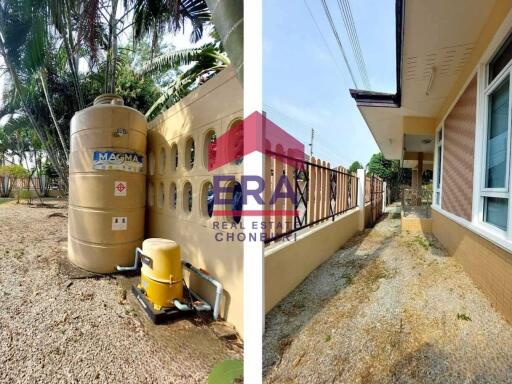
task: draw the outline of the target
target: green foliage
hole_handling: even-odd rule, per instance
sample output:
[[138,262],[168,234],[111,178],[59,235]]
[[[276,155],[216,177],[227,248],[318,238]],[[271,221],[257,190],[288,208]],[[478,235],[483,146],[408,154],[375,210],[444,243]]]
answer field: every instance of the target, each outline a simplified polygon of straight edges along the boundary
[[6,165],[0,166],[0,176],[6,176],[11,178],[14,179],[24,178],[29,176],[30,172],[23,167],[23,166],[15,164],[11,165]]
[[369,174],[378,176],[384,180],[389,181],[398,176],[400,165],[398,160],[387,160],[382,153],[377,153],[372,156],[368,165],[368,172]]
[[459,320],[468,321],[472,321],[470,317],[467,315],[463,313],[458,313],[457,315],[457,319]]
[[26,190],[21,190],[18,192],[19,198],[19,199],[28,200],[32,198],[32,193],[30,191]]
[[429,249],[431,245],[428,239],[423,236],[419,235],[417,235],[413,240],[414,242],[424,249],[427,250]]
[[154,48],[159,38],[160,34],[166,30],[173,32],[182,31],[186,21],[190,22],[192,26],[192,30],[190,38],[191,42],[196,42],[202,37],[204,24],[208,23],[211,17],[209,9],[204,0],[190,0],[186,1],[172,0],[127,0],[124,2],[130,5],[134,5],[134,35],[137,40],[141,40],[145,37],[150,37]]
[[188,49],[177,51],[171,51],[147,62],[142,66],[141,73],[146,74],[161,73],[173,68],[184,66],[190,66],[187,70],[179,74],[166,86],[164,86],[162,94],[149,109],[146,113],[146,117],[150,119],[160,111],[175,103],[185,96],[196,87],[207,80],[230,64],[229,59],[223,54],[221,45],[218,41],[215,43],[209,43],[194,49]]
[[53,166],[51,162],[50,162],[47,161],[42,164],[42,170],[41,175],[45,175],[49,177],[57,177],[58,175]]
[[350,166],[348,170],[349,170],[349,172],[353,173],[357,172],[358,169],[362,169],[364,168],[362,164],[358,161],[354,161]]
[[235,380],[243,378],[243,361],[239,360],[224,360],[213,368],[208,377],[208,384],[231,384],[235,382]]
[[[8,74],[4,104],[0,109],[0,117],[9,116],[9,123],[0,128],[0,159],[6,155],[17,156],[27,163],[26,152],[38,164],[37,175],[46,172],[41,168],[44,158],[52,163],[53,170],[66,182],[69,145],[69,123],[75,112],[92,104],[93,99],[106,90],[117,93],[125,99],[125,104],[144,112],[150,110],[151,118],[188,93],[206,73],[197,70],[211,67],[201,63],[207,59],[211,63],[222,62],[222,57],[217,57],[215,49],[189,62],[191,67],[184,71],[180,67],[185,60],[177,60],[167,63],[150,75],[140,75],[141,62],[149,60],[161,52],[158,37],[167,31],[182,32],[186,21],[192,24],[191,40],[196,41],[202,36],[204,25],[210,22],[210,13],[204,0],[128,0],[124,1],[72,0],[18,0],[0,2],[0,55],[4,60],[3,72]],[[133,32],[134,41],[121,47],[119,35]],[[160,86],[159,81],[165,81],[164,91]],[[114,4],[119,4],[117,13]]]

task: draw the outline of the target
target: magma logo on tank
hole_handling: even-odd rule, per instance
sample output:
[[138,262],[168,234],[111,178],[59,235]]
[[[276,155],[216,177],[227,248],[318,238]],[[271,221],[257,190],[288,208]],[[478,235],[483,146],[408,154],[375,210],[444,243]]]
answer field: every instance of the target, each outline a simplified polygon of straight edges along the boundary
[[143,172],[143,164],[144,156],[138,154],[134,152],[97,151],[94,151],[93,156],[93,168],[96,170],[120,170],[130,172],[135,172],[139,173]]

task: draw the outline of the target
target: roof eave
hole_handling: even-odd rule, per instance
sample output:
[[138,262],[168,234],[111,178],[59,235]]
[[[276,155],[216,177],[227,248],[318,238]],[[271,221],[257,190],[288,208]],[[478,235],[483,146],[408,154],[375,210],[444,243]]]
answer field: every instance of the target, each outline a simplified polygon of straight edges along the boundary
[[397,90],[395,94],[350,89],[350,94],[355,100],[358,107],[389,107],[398,108],[401,106],[402,76],[402,54],[403,46],[404,24],[404,20],[405,0],[396,0],[395,7],[396,33],[396,86]]
[[384,93],[360,90],[350,89],[350,94],[356,101],[358,107],[389,107],[400,108],[400,98],[399,94]]

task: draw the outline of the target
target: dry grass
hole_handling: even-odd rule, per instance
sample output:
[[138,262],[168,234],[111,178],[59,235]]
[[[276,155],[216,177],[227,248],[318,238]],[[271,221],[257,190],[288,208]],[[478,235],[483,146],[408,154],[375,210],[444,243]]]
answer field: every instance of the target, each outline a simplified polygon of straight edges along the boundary
[[70,266],[65,260],[66,218],[61,215],[48,216],[55,212],[65,213],[64,209],[35,208],[9,203],[0,205],[0,383],[203,383],[212,367],[217,363],[227,358],[240,358],[241,352],[215,336],[210,326],[203,323],[182,320],[162,327],[151,324],[126,288],[119,285],[120,280],[112,277],[93,276]]
[[[490,305],[484,296],[473,284],[454,259],[447,257],[434,238],[400,233],[398,219],[389,219],[378,224],[376,228],[353,240],[318,269],[268,315],[264,346],[266,382],[271,383],[419,383],[485,383],[512,382],[512,328]],[[295,302],[303,302],[307,304],[304,309],[290,314],[282,309],[293,307]],[[281,340],[281,335],[286,335],[286,349],[277,349],[275,340]],[[315,299],[317,292],[330,292],[326,299]]]

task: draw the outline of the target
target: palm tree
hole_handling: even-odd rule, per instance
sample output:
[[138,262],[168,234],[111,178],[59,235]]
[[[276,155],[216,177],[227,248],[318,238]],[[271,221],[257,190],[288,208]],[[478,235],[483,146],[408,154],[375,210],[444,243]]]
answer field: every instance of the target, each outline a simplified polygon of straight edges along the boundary
[[243,0],[205,0],[212,14],[212,17],[215,28],[221,37],[222,43],[236,70],[238,77],[243,86],[243,25]]
[[196,42],[202,37],[204,25],[213,20],[214,25],[221,38],[224,47],[237,72],[238,78],[243,83],[243,0],[125,0],[126,3],[134,5],[134,23],[135,39],[137,40],[147,35],[151,35],[153,44],[155,46],[159,36],[165,29],[175,32],[182,29],[186,20],[190,21],[193,28],[190,41]]
[[33,129],[66,186],[67,186],[67,166],[61,156],[65,151],[59,150],[55,145],[49,134],[48,126],[41,120],[31,101],[35,95],[32,78],[35,70],[44,59],[44,55],[47,38],[47,29],[44,23],[45,5],[40,1],[21,1],[17,2],[4,1],[0,3],[0,52],[10,76],[10,81],[13,88],[15,97],[14,104],[19,105],[20,110],[26,118]]
[[132,6],[134,10],[134,36],[135,40],[140,40],[147,36],[151,36],[152,48],[156,47],[160,34],[167,30],[167,31],[174,33],[184,30],[185,22],[189,21],[192,26],[192,30],[190,38],[191,42],[196,42],[200,40],[203,34],[204,29],[204,25],[210,22],[211,16],[207,5],[204,0],[125,0],[125,6]]
[[222,51],[222,45],[218,42],[204,44],[202,47],[168,52],[144,64],[141,70],[142,74],[160,73],[168,71],[171,68],[178,68],[184,66],[193,65],[177,76],[169,85],[165,86],[159,99],[150,107],[146,113],[146,117],[150,118],[154,116],[156,112],[166,108],[175,103],[191,91],[194,87],[203,83],[216,74],[227,67],[231,63],[229,59]]

